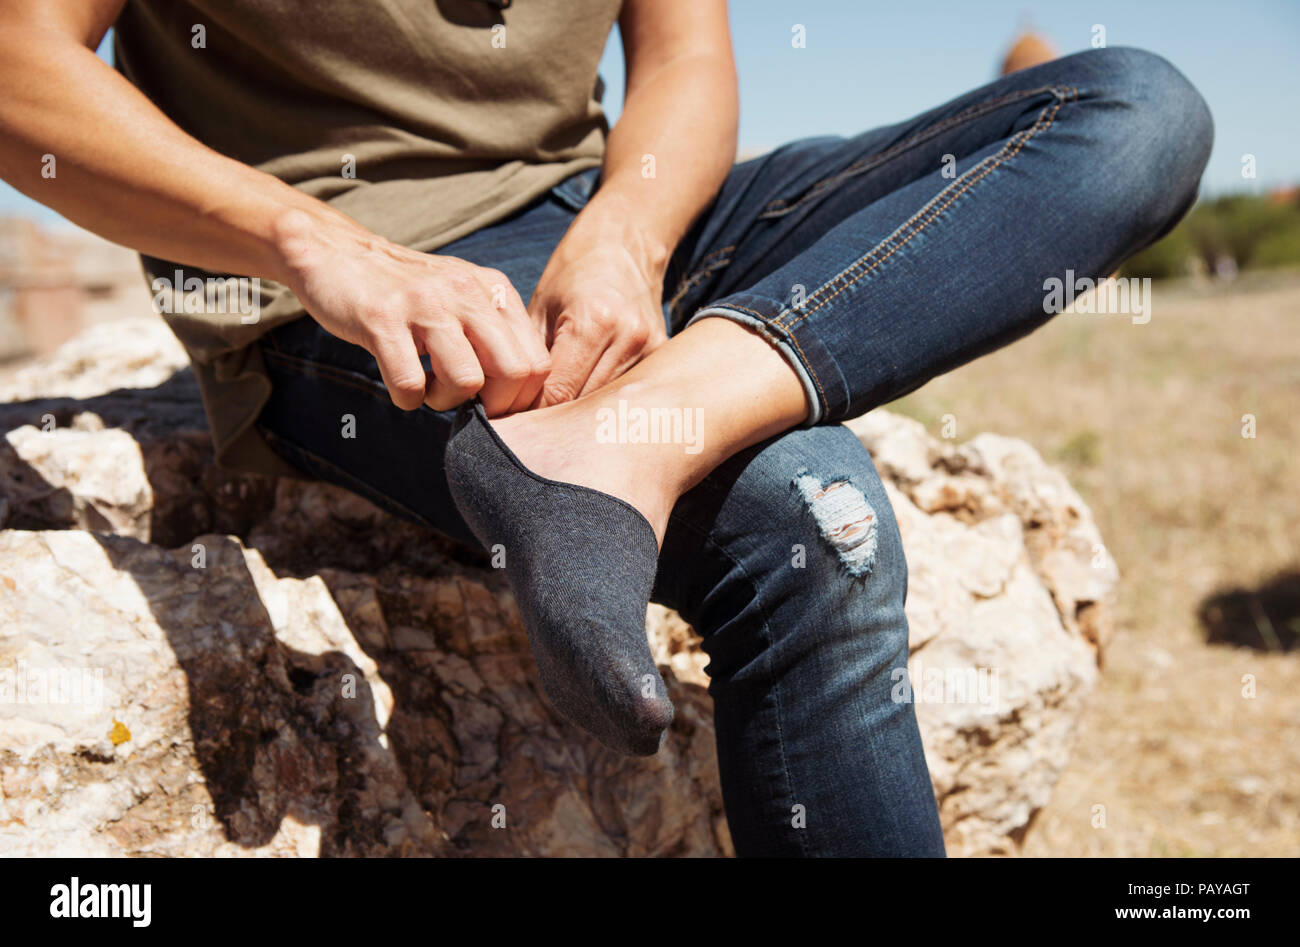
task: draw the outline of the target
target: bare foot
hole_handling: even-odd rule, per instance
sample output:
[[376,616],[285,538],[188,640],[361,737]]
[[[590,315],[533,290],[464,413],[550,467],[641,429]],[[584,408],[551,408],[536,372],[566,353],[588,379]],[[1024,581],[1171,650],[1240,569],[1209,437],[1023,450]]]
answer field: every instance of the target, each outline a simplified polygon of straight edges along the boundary
[[490,424],[524,465],[543,478],[586,486],[625,501],[647,518],[661,547],[669,516],[677,499],[736,451],[794,427],[807,417],[808,407],[803,386],[782,355],[757,334],[725,318],[704,318],[673,337],[615,381],[575,401],[495,419]]
[[614,496],[628,503],[648,520],[661,547],[672,508],[681,494],[701,475],[698,445],[691,454],[692,438],[699,438],[698,415],[687,417],[690,409],[643,385],[612,385],[574,401],[494,419],[490,424],[519,460],[535,474],[548,479],[581,485]]

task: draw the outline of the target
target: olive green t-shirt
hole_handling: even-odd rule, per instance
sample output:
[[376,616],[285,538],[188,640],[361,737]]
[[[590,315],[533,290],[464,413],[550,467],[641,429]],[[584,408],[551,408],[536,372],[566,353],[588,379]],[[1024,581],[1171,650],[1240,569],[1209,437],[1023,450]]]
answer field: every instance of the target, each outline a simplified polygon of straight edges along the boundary
[[[622,0],[514,0],[504,8],[491,0],[129,0],[114,28],[117,68],[184,130],[216,151],[260,169],[329,204],[391,241],[420,250],[433,250],[514,212],[576,172],[600,165],[608,126],[601,108],[597,68]],[[227,302],[199,311],[162,313],[191,356],[219,461],[226,468],[285,474],[290,469],[263,441],[253,425],[271,389],[255,339],[278,325],[305,315],[295,296],[282,286],[262,278],[254,307]],[[183,283],[223,276],[143,256],[147,279]]]

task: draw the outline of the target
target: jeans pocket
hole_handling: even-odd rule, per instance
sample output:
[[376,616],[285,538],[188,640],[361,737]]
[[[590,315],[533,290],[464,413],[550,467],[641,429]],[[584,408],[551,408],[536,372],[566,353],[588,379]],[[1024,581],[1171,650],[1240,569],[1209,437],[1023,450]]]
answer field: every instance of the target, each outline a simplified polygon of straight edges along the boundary
[[576,212],[584,208],[598,187],[601,168],[595,167],[572,175],[551,189],[551,195]]

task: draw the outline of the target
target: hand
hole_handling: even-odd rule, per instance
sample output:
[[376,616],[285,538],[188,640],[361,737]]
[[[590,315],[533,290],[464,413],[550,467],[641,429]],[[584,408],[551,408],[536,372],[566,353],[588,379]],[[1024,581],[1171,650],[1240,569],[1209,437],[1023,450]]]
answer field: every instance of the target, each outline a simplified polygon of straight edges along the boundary
[[[303,214],[289,214],[278,224],[277,240],[287,284],[315,320],[334,336],[361,346],[374,355],[394,405],[412,411],[423,403],[436,410],[447,410],[478,394],[490,417],[524,409],[536,401],[551,364],[543,338],[505,274],[452,257],[417,252],[395,244],[359,227],[343,225],[322,229]],[[427,374],[419,359],[422,354],[429,355],[433,371]]]
[[537,406],[546,406],[572,400],[615,379],[667,339],[661,307],[663,267],[645,263],[636,239],[615,229],[601,232],[582,228],[578,220],[553,253],[528,306],[531,316],[546,335],[553,366],[544,384]]

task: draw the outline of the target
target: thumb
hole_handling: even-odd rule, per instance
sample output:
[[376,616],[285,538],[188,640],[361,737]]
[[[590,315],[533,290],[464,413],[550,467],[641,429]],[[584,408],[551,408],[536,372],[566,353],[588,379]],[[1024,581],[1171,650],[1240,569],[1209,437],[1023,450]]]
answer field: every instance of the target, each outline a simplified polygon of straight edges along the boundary
[[540,405],[547,406],[570,401],[576,398],[583,389],[608,344],[607,340],[595,341],[561,325],[550,351],[552,367],[542,389]]

